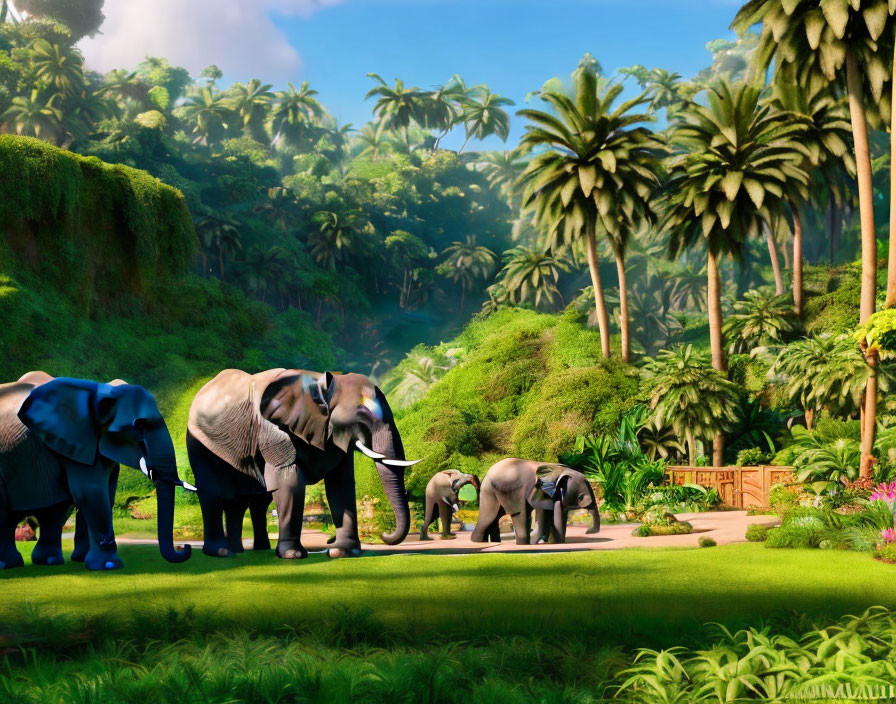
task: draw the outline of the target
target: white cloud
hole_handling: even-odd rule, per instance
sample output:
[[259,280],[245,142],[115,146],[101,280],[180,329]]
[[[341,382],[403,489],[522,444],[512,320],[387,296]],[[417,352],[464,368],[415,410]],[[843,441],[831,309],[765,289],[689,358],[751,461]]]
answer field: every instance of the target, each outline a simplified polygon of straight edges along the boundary
[[239,80],[256,77],[279,82],[296,79],[302,62],[299,53],[272,18],[277,14],[293,17],[307,17],[323,7],[339,4],[344,0],[106,0],[104,7],[105,21],[99,34],[80,43],[88,68],[102,72],[119,68],[133,68],[147,56],[166,57],[172,64],[183,66],[195,74],[208,65],[216,63],[228,77]]

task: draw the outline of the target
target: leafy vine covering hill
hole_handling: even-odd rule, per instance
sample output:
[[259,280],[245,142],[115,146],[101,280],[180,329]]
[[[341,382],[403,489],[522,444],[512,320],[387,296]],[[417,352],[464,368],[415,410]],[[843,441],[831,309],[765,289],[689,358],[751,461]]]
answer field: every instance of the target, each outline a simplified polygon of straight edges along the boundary
[[[141,171],[80,156],[27,137],[0,136],[0,230],[6,234],[0,246],[0,381],[12,381],[29,369],[41,369],[57,376],[66,375],[104,380],[120,377],[147,387],[157,396],[180,451],[190,399],[203,381],[229,365],[250,370],[282,366],[326,368],[334,364],[335,353],[330,336],[313,326],[307,315],[294,309],[279,313],[217,279],[204,279],[186,271],[195,248],[193,224],[181,193]],[[143,482],[134,472],[122,474],[124,481]]]
[[[438,360],[447,350],[462,360],[436,381],[422,398],[396,414],[408,456],[425,459],[408,475],[407,486],[412,495],[421,496],[428,480],[435,472],[454,467],[481,474],[500,457],[513,456],[556,461],[558,453],[569,450],[578,434],[614,430],[637,396],[637,372],[615,360],[602,360],[599,332],[582,326],[575,310],[561,315],[540,314],[523,309],[507,309],[471,323],[458,338],[437,348],[419,348],[381,382],[387,391],[416,370],[415,361],[421,354]],[[379,497],[380,491],[373,467],[358,469],[359,492]]]

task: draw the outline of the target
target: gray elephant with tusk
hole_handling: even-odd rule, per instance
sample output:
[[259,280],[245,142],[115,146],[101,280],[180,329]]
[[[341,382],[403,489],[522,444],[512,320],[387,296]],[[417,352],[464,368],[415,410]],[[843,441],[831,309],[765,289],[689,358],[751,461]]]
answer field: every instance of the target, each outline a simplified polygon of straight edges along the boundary
[[34,515],[40,523],[40,537],[32,553],[32,564],[57,565],[64,563],[61,547],[62,528],[74,503],[83,523],[71,558],[94,570],[118,569],[124,565],[118,556],[112,521],[112,503],[119,463],[144,470],[156,486],[158,505],[158,537],[160,553],[168,562],[181,563],[190,557],[189,545],[179,549],[173,546],[174,488],[185,484],[178,478],[173,443],[153,397],[143,387],[124,384],[104,384],[81,379],[55,378],[38,371],[22,377],[35,383],[17,382],[0,386],[0,569],[21,566],[22,560],[14,545],[14,526],[23,516]]
[[437,518],[439,519],[442,539],[450,539],[456,537],[449,531],[454,512],[458,511],[459,492],[465,485],[472,485],[479,493],[480,485],[479,478],[475,475],[463,473],[457,470],[447,470],[435,474],[430,480],[425,491],[425,510],[424,519],[420,532],[419,540],[431,540],[427,531]]
[[531,514],[534,509],[538,521],[537,542],[542,544],[552,538],[557,542],[565,542],[568,511],[579,508],[586,509],[592,514],[592,525],[586,533],[593,534],[600,530],[600,519],[597,500],[583,473],[560,464],[539,462],[508,457],[498,462],[488,470],[481,486],[479,516],[471,538],[472,542],[501,542],[497,522],[503,514],[511,515],[517,544],[530,544]]
[[[319,373],[296,369],[274,369],[252,375],[233,369],[223,371],[197,392],[190,409],[186,447],[196,480],[205,531],[203,551],[208,555],[226,557],[240,550],[243,514],[247,505],[260,517],[259,507],[266,509],[272,495],[277,507],[279,534],[276,555],[289,560],[308,556],[301,542],[305,487],[323,480],[336,534],[328,552],[331,557],[360,556],[354,476],[355,451],[373,459],[397,523],[394,531],[381,537],[389,545],[399,544],[406,537],[410,526],[410,513],[404,483],[405,468],[417,462],[406,460],[401,439],[386,397],[367,377],[357,374]],[[255,525],[257,549],[259,545],[259,525]]]

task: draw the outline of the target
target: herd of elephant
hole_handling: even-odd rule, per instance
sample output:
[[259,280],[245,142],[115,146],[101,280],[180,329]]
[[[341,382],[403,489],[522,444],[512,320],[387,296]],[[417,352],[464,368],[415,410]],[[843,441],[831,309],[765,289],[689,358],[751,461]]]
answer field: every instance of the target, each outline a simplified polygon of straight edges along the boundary
[[[279,532],[275,555],[284,559],[302,559],[308,554],[301,541],[306,486],[323,481],[335,531],[327,550],[329,557],[360,556],[353,457],[357,451],[373,460],[395,518],[395,530],[380,537],[389,546],[402,542],[410,532],[411,516],[404,480],[405,469],[417,462],[407,460],[387,398],[371,380],[361,374],[318,373],[294,369],[275,369],[253,374],[231,369],[222,371],[194,396],[189,414],[185,446],[197,486],[182,481],[178,475],[173,441],[153,396],[145,388],[117,379],[106,383],[28,372],[16,382],[0,385],[0,570],[24,565],[15,543],[15,526],[25,518],[34,515],[41,529],[30,559],[37,565],[63,564],[62,534],[73,507],[77,509],[72,560],[83,562],[91,571],[122,568],[113,530],[112,509],[121,464],[141,470],[156,487],[159,553],[169,562],[180,563],[190,558],[191,547],[173,545],[175,486],[197,492],[203,519],[205,554],[225,558],[243,550],[242,529],[245,512],[250,511],[255,549],[270,549],[266,513],[272,499],[276,506]],[[472,483],[479,495],[479,518],[471,536],[474,542],[501,541],[497,522],[506,513],[512,520],[517,543],[529,544],[532,512],[537,518],[536,542],[565,541],[567,511],[580,507],[592,512],[591,534],[600,528],[597,498],[583,475],[567,466],[507,458],[491,467],[481,483],[476,476],[451,470],[435,474],[426,489],[426,510],[419,538],[428,539],[428,529],[438,517],[443,537],[451,537],[450,527],[461,487]]]

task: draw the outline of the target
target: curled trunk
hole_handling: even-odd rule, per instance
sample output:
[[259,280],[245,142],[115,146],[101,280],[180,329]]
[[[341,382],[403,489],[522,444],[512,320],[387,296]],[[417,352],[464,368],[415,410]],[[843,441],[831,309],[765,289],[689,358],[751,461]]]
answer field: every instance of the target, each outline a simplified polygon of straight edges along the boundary
[[592,520],[592,524],[585,533],[587,534],[593,534],[599,532],[600,528],[600,517],[598,503],[593,490],[589,483],[588,488],[592,501],[590,509]]
[[174,487],[174,483],[167,480],[159,480],[155,482],[157,494],[157,510],[158,542],[160,553],[166,561],[173,563],[183,563],[191,557],[191,546],[185,545],[179,549],[174,547],[173,542]]
[[[404,468],[396,468],[387,466],[379,462],[375,462],[376,467],[385,493],[395,516],[396,527],[392,533],[381,534],[382,540],[389,545],[395,545],[402,542],[407,536],[410,526],[410,512],[404,484]],[[399,434],[393,420],[375,433],[373,439],[373,449],[389,458],[404,460],[405,455]]]

